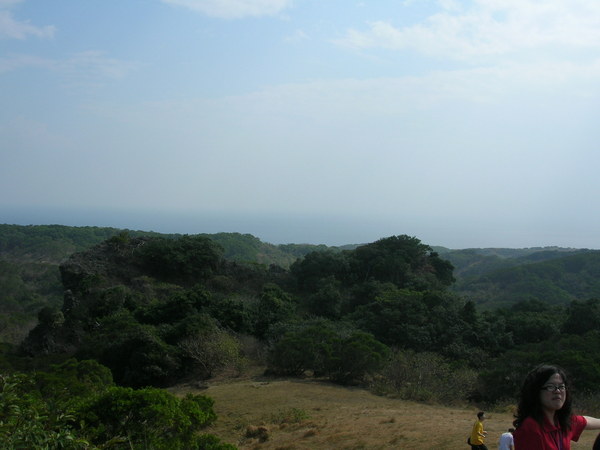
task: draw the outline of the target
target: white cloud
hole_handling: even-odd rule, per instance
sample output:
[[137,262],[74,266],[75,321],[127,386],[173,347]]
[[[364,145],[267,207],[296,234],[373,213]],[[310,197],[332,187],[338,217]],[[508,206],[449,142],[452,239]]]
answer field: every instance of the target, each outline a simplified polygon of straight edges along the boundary
[[43,26],[41,27],[33,25],[26,21],[19,21],[14,18],[11,12],[6,9],[7,8],[19,2],[18,1],[12,0],[0,0],[0,38],[20,39],[24,39],[30,36],[35,36],[41,38],[53,38],[55,31],[55,26]]
[[510,55],[545,48],[557,51],[571,49],[600,50],[600,3],[595,0],[550,0],[542,2],[535,0],[475,0],[470,7],[460,7],[458,3],[451,1],[440,2],[440,10],[420,23],[400,28],[396,27],[389,21],[375,21],[370,23],[367,30],[349,29],[344,38],[337,40],[338,44],[358,49],[379,48],[394,50],[410,49],[429,55],[458,60],[476,59],[481,57]]
[[0,74],[23,68],[32,67],[51,69],[55,67],[55,62],[51,60],[29,55],[15,55],[5,58],[0,58]]
[[212,17],[228,19],[236,19],[246,17],[271,16],[281,12],[292,4],[292,0],[162,0],[163,2],[188,8],[192,10],[200,12]]
[[135,69],[138,65],[137,63],[124,61],[108,57],[103,52],[97,51],[86,51],[74,55],[70,58],[60,64],[60,69],[66,74],[72,77],[87,79],[119,79],[123,78],[131,71]]
[[303,30],[299,29],[297,30],[291,34],[285,37],[285,42],[292,43],[297,43],[310,39],[308,35],[307,35]]
[[63,87],[72,88],[84,87],[89,88],[103,86],[107,81],[123,79],[140,66],[137,62],[124,61],[106,56],[103,52],[95,51],[88,51],[75,54],[65,59],[48,59],[32,55],[22,54],[13,55],[0,59],[0,74],[18,70],[35,69],[55,73],[63,79]]
[[6,8],[16,4],[22,2],[22,0],[0,0],[0,8]]

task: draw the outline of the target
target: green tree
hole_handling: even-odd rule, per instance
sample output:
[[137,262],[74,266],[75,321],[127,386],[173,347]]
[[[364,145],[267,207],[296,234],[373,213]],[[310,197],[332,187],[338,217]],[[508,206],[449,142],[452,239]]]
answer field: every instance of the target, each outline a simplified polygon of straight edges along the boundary
[[278,286],[274,284],[265,285],[255,306],[255,335],[263,339],[271,326],[279,322],[284,322],[290,319],[295,311],[295,306],[289,294],[284,291]]
[[74,399],[81,398],[101,392],[114,385],[111,370],[94,360],[84,360],[80,361],[71,358],[60,364],[51,365],[48,371],[41,371],[33,373],[33,379],[37,390],[46,401],[60,408],[65,409],[73,403]]
[[212,377],[215,371],[229,366],[240,369],[243,360],[240,345],[237,339],[222,329],[216,328],[207,333],[198,334],[186,337],[178,343],[178,347],[181,351],[182,357],[192,362],[193,369],[202,378],[208,378]]
[[352,270],[357,277],[357,281],[365,281],[373,279],[383,282],[391,282],[399,287],[420,290],[441,288],[452,283],[454,279],[452,275],[453,267],[449,262],[441,259],[438,254],[432,251],[431,247],[421,243],[418,238],[402,235],[381,239],[373,243],[361,246],[351,253],[351,264]]
[[115,382],[122,385],[134,387],[153,386],[164,386],[171,382],[179,376],[181,365],[176,348],[166,343],[161,337],[157,329],[153,326],[138,323],[130,312],[123,310],[118,313],[99,320],[96,327],[86,336],[77,354],[80,359],[95,359],[111,369]]
[[567,309],[567,315],[562,328],[563,333],[582,335],[593,330],[600,330],[600,299],[595,298],[585,301],[573,300]]
[[189,395],[180,399],[161,389],[147,388],[136,390],[130,388],[112,387],[105,392],[81,403],[76,413],[85,425],[83,431],[94,444],[100,445],[116,438],[124,442],[123,448],[185,449],[197,447],[197,433],[216,420],[212,399],[202,396]]
[[346,252],[336,252],[330,250],[326,251],[315,251],[308,254],[303,258],[293,263],[290,269],[292,273],[296,278],[298,286],[301,290],[310,291],[315,289],[320,281],[324,278],[333,277],[340,281],[348,280],[350,276],[350,269],[348,257]]
[[91,448],[87,440],[83,439],[73,427],[74,416],[67,412],[50,408],[35,389],[35,384],[32,378],[24,374],[13,374],[11,375],[0,375],[0,447],[9,450],[36,448],[86,449]]
[[331,319],[337,319],[340,317],[343,298],[340,288],[340,282],[336,280],[333,276],[321,279],[318,283],[316,292],[308,296],[307,301],[308,312],[311,314]]
[[217,244],[208,238],[200,236],[191,236],[185,235],[178,239],[155,238],[146,242],[138,251],[144,266],[156,277],[169,280],[200,280],[205,279],[218,269],[221,262],[223,249]]
[[292,375],[300,375],[311,370],[315,376],[325,376],[336,382],[345,383],[360,381],[380,368],[388,353],[388,348],[376,340],[369,333],[323,319],[318,319],[293,326],[273,345],[269,357],[269,369],[276,373]]

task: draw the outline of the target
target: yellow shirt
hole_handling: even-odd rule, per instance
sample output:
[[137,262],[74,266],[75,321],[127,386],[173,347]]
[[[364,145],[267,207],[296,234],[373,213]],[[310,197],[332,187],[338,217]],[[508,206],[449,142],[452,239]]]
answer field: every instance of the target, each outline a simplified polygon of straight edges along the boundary
[[483,438],[479,433],[483,434],[484,429],[483,428],[483,422],[478,420],[474,424],[470,438],[470,441],[471,445],[481,445],[484,443]]

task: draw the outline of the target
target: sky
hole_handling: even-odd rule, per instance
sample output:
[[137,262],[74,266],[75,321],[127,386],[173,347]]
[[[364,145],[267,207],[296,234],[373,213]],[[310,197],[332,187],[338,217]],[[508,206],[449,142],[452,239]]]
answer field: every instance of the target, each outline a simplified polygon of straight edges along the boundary
[[306,243],[336,245],[371,242],[387,236],[408,234],[427,244],[452,248],[557,246],[600,249],[600,175],[600,3],[596,0],[393,0],[0,0],[0,223],[114,227],[170,233],[248,232],[269,243]]

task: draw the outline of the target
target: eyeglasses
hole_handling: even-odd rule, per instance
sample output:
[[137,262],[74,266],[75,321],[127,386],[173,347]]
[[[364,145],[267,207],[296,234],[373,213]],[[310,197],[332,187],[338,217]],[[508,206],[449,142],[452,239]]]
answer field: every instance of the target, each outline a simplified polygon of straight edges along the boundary
[[567,388],[565,384],[558,385],[548,384],[549,385],[545,385],[540,389],[550,392],[555,392],[557,391],[562,392],[566,391]]

